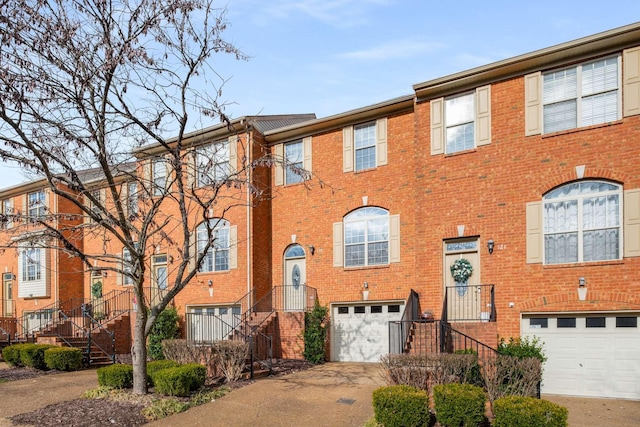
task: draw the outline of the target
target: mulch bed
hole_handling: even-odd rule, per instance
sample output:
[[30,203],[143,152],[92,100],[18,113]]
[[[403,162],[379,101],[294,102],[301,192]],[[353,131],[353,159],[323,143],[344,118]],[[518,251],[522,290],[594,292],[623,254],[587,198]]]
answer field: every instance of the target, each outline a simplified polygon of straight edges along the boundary
[[[131,399],[126,400],[102,399],[78,399],[52,404],[34,411],[13,416],[9,419],[16,424],[26,424],[41,427],[59,426],[63,425],[67,427],[134,426],[139,426],[150,422],[141,414],[141,410],[154,398],[166,397],[149,395],[141,397],[130,395]],[[279,376],[308,369],[314,365],[303,360],[273,359],[273,376]],[[0,369],[0,378],[10,381],[33,378],[44,375],[52,375],[60,371],[41,371],[29,368]],[[247,385],[255,381],[245,379],[225,386],[236,389]]]

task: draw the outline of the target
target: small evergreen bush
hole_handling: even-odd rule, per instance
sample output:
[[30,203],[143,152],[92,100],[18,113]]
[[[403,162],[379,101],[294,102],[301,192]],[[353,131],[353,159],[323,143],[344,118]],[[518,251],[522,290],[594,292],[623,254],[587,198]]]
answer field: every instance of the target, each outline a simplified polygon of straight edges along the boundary
[[493,412],[495,417],[493,421],[493,427],[567,427],[568,423],[568,409],[548,401],[529,397],[513,396],[507,396],[502,398],[495,400],[493,404]]
[[48,349],[55,347],[56,346],[45,344],[25,344],[20,350],[20,360],[23,365],[26,366],[41,370],[46,370],[47,368],[44,358],[44,352]]
[[197,390],[203,386],[206,378],[206,368],[198,364],[186,364],[181,366],[159,370],[153,375],[153,380],[156,392],[170,396],[189,396],[190,392]]
[[373,393],[373,404],[375,416],[375,420],[386,427],[411,427],[428,425],[430,418],[428,407],[428,396],[426,391],[413,387],[405,385],[395,385],[376,389]]
[[164,369],[173,368],[180,366],[180,364],[172,360],[154,360],[156,361],[151,361],[147,363],[147,371],[148,383],[153,386],[153,377],[155,374],[157,372]]
[[173,339],[178,336],[179,328],[179,316],[176,308],[166,308],[161,312],[160,312],[151,330],[148,340],[148,356],[154,360],[160,360],[165,358],[162,349],[162,340]]
[[62,347],[56,347],[45,350],[44,355],[44,361],[47,368],[64,371],[74,371],[82,368],[82,350],[78,348]]
[[320,305],[317,299],[313,310],[305,313],[305,328],[303,336],[304,340],[304,348],[303,355],[306,360],[314,364],[324,363],[325,359],[325,345],[328,327],[328,308]]
[[501,337],[497,350],[499,354],[521,358],[526,358],[533,357],[537,359],[543,364],[547,359],[544,352],[543,343],[536,337],[531,338],[526,337],[520,338],[515,338],[511,337],[508,341]]
[[482,388],[468,384],[460,384],[452,383],[436,385],[433,390],[436,418],[441,425],[448,427],[475,427],[484,420],[484,415],[485,405],[487,398]]
[[3,360],[10,366],[16,367],[24,365],[23,364],[20,357],[21,348],[28,344],[14,344],[4,348],[2,352]]
[[99,386],[106,386],[118,389],[132,388],[133,384],[133,369],[132,365],[122,364],[115,364],[97,369],[98,380]]

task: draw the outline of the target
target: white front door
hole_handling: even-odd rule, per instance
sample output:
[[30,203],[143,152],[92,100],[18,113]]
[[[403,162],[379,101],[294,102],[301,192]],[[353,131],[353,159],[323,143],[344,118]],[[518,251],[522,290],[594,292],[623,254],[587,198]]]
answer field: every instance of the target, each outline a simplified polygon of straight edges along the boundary
[[[448,319],[452,321],[475,321],[479,320],[484,316],[481,304],[483,300],[480,276],[478,250],[477,252],[478,242],[476,239],[471,240],[452,241],[445,243],[445,258],[443,280],[447,297],[447,301]],[[457,283],[452,274],[451,268],[457,261],[461,262],[464,260],[468,261],[472,268],[472,274],[464,281]]]
[[306,281],[306,262],[305,258],[285,259],[285,277],[284,300],[284,311],[302,311],[305,309],[306,295],[305,289]]

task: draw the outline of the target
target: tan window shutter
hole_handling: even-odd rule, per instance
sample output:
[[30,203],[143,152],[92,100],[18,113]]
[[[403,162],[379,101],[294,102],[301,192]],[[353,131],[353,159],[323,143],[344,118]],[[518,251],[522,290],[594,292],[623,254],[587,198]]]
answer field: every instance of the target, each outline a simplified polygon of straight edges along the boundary
[[354,168],[354,158],[353,135],[353,126],[343,128],[343,172],[353,172]]
[[24,220],[26,221],[28,217],[28,210],[27,206],[28,200],[28,194],[24,194],[22,197],[22,215]]
[[312,137],[309,136],[303,139],[303,167],[307,172],[312,173]]
[[284,185],[284,167],[283,163],[285,159],[284,158],[284,144],[278,144],[274,146],[275,162],[276,160],[275,169],[275,185],[278,186]]
[[333,224],[333,267],[343,267],[343,226],[342,222],[338,222]]
[[623,50],[623,114],[625,117],[640,114],[640,47]]
[[229,229],[229,269],[237,269],[238,263],[238,245],[237,230],[237,226],[230,226]]
[[486,145],[491,143],[491,86],[487,85],[476,89],[476,145],[479,146]]
[[636,257],[640,256],[640,189],[624,190],[624,257]]
[[529,136],[541,134],[543,125],[542,122],[542,72],[537,72],[525,76],[524,80],[525,86],[525,136]]
[[54,270],[53,266],[52,253],[52,249],[47,248],[43,246],[40,252],[41,254],[41,259],[40,261],[45,267],[41,269],[44,276],[44,296],[50,297],[51,293],[52,278]]
[[146,158],[142,166],[142,182],[143,188],[139,189],[139,193],[140,191],[144,197],[148,197],[153,195],[153,188],[154,186],[152,180],[152,166],[153,158]]
[[[121,287],[124,283],[124,275],[123,273],[120,273],[116,274],[116,285]],[[120,254],[121,259],[118,266],[118,268],[120,268],[123,272],[124,270],[124,261],[123,252],[121,249]]]
[[542,206],[542,202],[533,202],[531,203],[527,203],[526,208],[526,263],[542,263],[543,235]]
[[183,156],[183,163],[182,167],[183,173],[183,181],[186,188],[190,190],[193,190],[197,184],[196,179],[197,172],[196,161],[197,155],[196,150],[190,148]]
[[228,137],[228,142],[229,162],[230,168],[230,174],[235,174],[238,170],[238,135]]
[[431,155],[444,154],[444,138],[445,134],[444,130],[445,126],[444,119],[444,98],[440,98],[431,100],[430,105],[431,112],[430,115],[431,124],[430,128],[431,138]]
[[376,121],[376,146],[377,150],[376,157],[377,166],[386,165],[387,163],[387,145],[388,147],[387,138],[387,118],[381,118]]
[[390,263],[396,263],[400,262],[400,220],[399,215],[390,215],[389,220],[389,229]]
[[122,208],[123,214],[126,216],[130,215],[129,214],[128,201],[128,182],[122,182],[120,188],[120,201]]

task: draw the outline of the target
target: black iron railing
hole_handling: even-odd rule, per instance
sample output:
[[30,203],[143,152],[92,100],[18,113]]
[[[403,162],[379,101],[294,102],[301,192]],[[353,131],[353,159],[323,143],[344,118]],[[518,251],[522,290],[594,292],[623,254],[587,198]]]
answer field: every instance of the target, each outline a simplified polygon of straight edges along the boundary
[[488,285],[460,286],[454,286],[446,287],[443,305],[443,313],[441,320],[452,322],[469,321],[496,322],[496,317],[495,304],[494,285],[490,284]]
[[405,303],[404,311],[401,320],[397,322],[390,322],[389,327],[389,352],[393,354],[403,353],[406,347],[413,325],[413,320],[419,320],[420,316],[419,297],[416,291],[412,289]]

